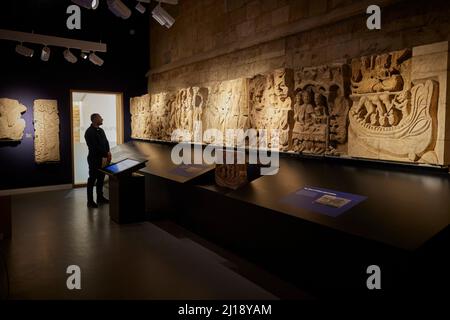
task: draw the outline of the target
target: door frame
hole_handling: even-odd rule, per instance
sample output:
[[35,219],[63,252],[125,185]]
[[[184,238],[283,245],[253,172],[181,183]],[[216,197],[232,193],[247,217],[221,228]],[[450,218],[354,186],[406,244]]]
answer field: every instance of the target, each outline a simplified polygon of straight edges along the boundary
[[76,184],[75,181],[74,158],[74,143],[73,110],[73,93],[78,92],[92,94],[101,94],[116,95],[116,113],[117,135],[117,144],[119,145],[124,143],[124,109],[123,92],[101,91],[92,90],[74,89],[70,89],[70,129],[71,151],[72,175],[72,184],[73,188],[79,188],[86,187],[88,183]]

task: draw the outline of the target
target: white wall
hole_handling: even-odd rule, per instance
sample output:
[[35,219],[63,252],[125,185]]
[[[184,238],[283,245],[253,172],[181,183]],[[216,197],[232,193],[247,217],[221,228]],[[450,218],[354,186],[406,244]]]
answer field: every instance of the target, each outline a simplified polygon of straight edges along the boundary
[[116,145],[117,141],[117,134],[116,103],[116,95],[112,94],[96,94],[88,93],[82,101],[80,111],[80,131],[81,141],[85,142],[84,139],[84,133],[91,123],[90,118],[91,114],[95,113],[99,113],[102,117],[104,119],[102,127],[111,145]]
[[79,184],[86,183],[88,178],[88,166],[87,161],[88,149],[84,137],[85,132],[90,125],[91,124],[90,117],[92,113],[99,113],[102,117],[104,119],[102,129],[103,127],[111,147],[117,146],[116,98],[116,94],[95,94],[91,93],[73,92],[73,101],[79,103],[80,107],[80,143],[74,143],[74,160],[75,184]]

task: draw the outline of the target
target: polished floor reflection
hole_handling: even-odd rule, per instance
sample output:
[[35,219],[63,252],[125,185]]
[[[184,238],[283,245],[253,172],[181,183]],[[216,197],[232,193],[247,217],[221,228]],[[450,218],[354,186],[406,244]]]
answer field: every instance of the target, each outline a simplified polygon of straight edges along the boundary
[[[10,299],[258,299],[303,298],[308,297],[303,292],[239,258],[211,244],[168,221],[153,223],[147,222],[129,225],[118,225],[110,221],[107,206],[97,209],[87,210],[86,205],[85,188],[16,196],[13,197],[13,239],[1,244],[6,254],[10,276]],[[66,270],[69,265],[78,265],[81,269],[81,290],[68,290],[66,286],[67,277]]]

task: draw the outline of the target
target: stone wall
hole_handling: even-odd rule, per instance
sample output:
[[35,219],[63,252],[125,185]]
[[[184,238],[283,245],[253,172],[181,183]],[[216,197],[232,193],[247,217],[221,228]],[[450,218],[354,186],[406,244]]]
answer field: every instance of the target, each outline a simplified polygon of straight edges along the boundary
[[[269,74],[275,70],[313,70],[322,66],[351,65],[353,61],[365,56],[374,56],[405,49],[413,50],[416,46],[450,40],[450,5],[445,1],[432,0],[428,1],[377,1],[382,8],[382,29],[378,31],[367,30],[365,8],[372,3],[363,1],[316,0],[312,1],[286,0],[181,0],[177,7],[164,6],[178,20],[170,30],[152,23],[151,32],[151,69],[149,73],[149,90],[151,94],[174,92],[184,88],[213,87],[230,80],[241,79],[250,79],[250,91],[252,81],[258,81],[257,77]],[[427,155],[425,162],[450,164],[450,119],[448,91],[448,65],[447,58],[439,60],[439,65],[433,67],[432,55],[448,54],[448,45],[445,41],[446,49],[438,50],[427,56],[428,62],[414,64],[411,71],[415,80],[433,77],[439,82],[439,100],[434,117],[439,120],[433,137],[438,153],[437,158]],[[340,153],[347,154],[347,145],[343,146],[338,139],[347,139],[342,133],[336,132],[332,141],[327,142],[326,149],[333,148]],[[314,150],[322,150],[324,146],[320,144],[308,146]],[[327,119],[338,123],[343,120],[329,115]],[[356,156],[363,156],[358,148],[352,148]],[[416,51],[412,53],[419,62],[421,53]],[[410,161],[417,161],[417,155],[409,154]],[[296,82],[294,89],[299,90],[304,85]],[[381,158],[376,152],[368,158]],[[350,99],[349,93],[342,93],[345,99]],[[386,158],[400,160],[396,156]],[[290,151],[296,148],[289,144]],[[312,94],[318,90],[310,88]],[[292,135],[287,139],[292,143]],[[424,156],[425,149],[419,153]],[[349,108],[355,101],[350,101]],[[326,135],[334,134],[327,131]]]
[[[382,6],[382,29],[378,31],[371,31],[366,28],[366,18],[365,9],[370,1],[322,0],[181,0],[178,6],[164,6],[168,11],[176,17],[176,22],[170,30],[153,22],[151,26],[151,71],[149,79],[149,91],[154,92],[217,81],[249,77],[282,67],[294,68],[305,66],[316,66],[340,60],[396,50],[450,39],[450,6],[447,1],[432,0],[428,1],[409,0],[403,1],[376,1],[387,5]],[[297,30],[304,30],[293,34]]]

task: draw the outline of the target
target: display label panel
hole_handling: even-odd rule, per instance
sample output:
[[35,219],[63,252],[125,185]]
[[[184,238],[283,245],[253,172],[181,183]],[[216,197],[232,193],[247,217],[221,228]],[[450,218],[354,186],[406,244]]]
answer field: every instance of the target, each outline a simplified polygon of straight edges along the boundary
[[305,209],[317,213],[326,215],[332,217],[337,217],[368,198],[368,197],[359,195],[321,188],[306,186],[290,194],[282,199],[281,201],[293,207]]

